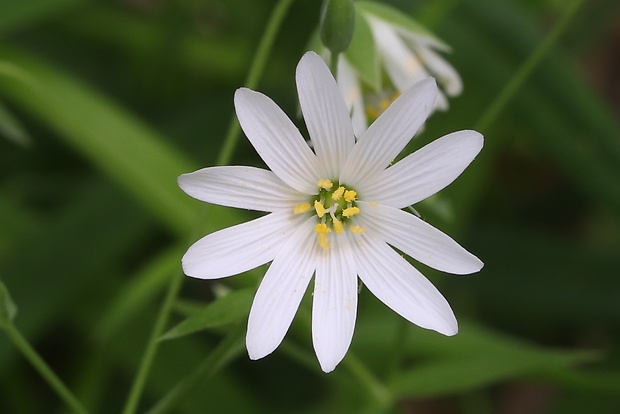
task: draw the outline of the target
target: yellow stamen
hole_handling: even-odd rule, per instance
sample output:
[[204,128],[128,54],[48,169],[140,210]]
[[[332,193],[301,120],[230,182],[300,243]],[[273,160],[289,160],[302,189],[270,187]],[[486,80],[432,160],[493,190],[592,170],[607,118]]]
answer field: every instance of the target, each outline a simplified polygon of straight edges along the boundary
[[317,215],[320,219],[321,218],[324,216],[326,211],[322,203],[317,200],[315,200],[314,205],[315,211],[316,209]]
[[309,209],[310,211],[311,205],[308,203],[303,203],[294,207],[294,214],[299,214],[307,212]]
[[332,188],[333,186],[333,184],[331,180],[326,179],[322,179],[317,182],[318,187],[328,190]]
[[326,250],[329,249],[329,244],[327,236],[328,233],[331,233],[331,229],[324,223],[320,223],[316,225],[314,229],[317,234],[318,232],[319,238],[319,244],[322,248]]
[[343,232],[343,226],[342,222],[337,219],[334,218],[332,222],[334,229],[337,234],[342,234]]
[[333,192],[332,196],[332,200],[335,201],[339,200],[345,192],[345,187],[341,186],[338,189]]
[[365,231],[364,227],[360,226],[353,225],[349,227],[349,231],[354,234],[361,234],[365,232]]
[[344,209],[342,213],[343,216],[348,218],[353,216],[359,214],[360,210],[358,207],[350,207],[345,209]]
[[357,193],[353,190],[348,190],[344,192],[344,199],[348,202],[352,202],[356,200]]

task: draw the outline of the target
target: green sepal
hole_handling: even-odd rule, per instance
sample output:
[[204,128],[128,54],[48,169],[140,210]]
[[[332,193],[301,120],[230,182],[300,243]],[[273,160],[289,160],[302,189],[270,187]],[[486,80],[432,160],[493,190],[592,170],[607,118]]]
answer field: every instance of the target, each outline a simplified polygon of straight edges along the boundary
[[356,9],[365,13],[376,16],[381,19],[414,33],[422,35],[429,38],[434,42],[436,47],[445,51],[449,51],[452,49],[448,45],[438,38],[430,31],[406,14],[397,9],[381,3],[366,1],[356,2]]
[[17,313],[17,307],[11,298],[7,288],[0,280],[0,328],[4,327],[12,323],[13,320]]
[[203,330],[222,326],[239,321],[246,317],[252,302],[254,293],[253,289],[241,289],[220,298],[210,303],[199,311],[191,315],[186,319],[175,326],[159,338],[159,340],[166,340],[173,339]]
[[323,44],[331,51],[332,55],[337,55],[347,50],[351,42],[353,36],[355,23],[355,9],[353,4],[353,0],[324,0],[321,11],[320,24],[320,33]]
[[375,90],[379,90],[381,86],[381,75],[379,57],[377,52],[373,35],[369,25],[361,12],[356,7],[356,24],[352,40],[348,50],[344,53],[348,62],[353,66],[363,82],[367,84]]

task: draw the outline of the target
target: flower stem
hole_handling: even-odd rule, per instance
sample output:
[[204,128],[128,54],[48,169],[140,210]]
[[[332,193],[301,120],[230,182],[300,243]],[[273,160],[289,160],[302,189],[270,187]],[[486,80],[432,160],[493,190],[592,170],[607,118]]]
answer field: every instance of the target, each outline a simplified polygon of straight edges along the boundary
[[196,369],[186,377],[173,388],[157,403],[146,414],[162,414],[172,411],[178,402],[197,385],[199,381],[214,374],[243,350],[244,344],[245,325],[237,324],[228,334]]
[[[280,28],[282,22],[293,0],[280,0],[274,9],[254,56],[253,61],[245,82],[245,86],[251,89],[255,89],[264,71],[265,66],[276,36]],[[232,157],[239,136],[240,126],[234,116],[229,126],[227,135],[226,135],[223,146],[216,162],[217,165],[223,165],[228,163]]]
[[170,281],[167,292],[148,342],[147,347],[143,355],[139,369],[134,381],[128,398],[123,411],[124,414],[132,414],[136,412],[137,406],[143,390],[159,345],[158,339],[161,335],[166,325],[172,308],[178,295],[181,285],[183,275],[179,272],[175,272]]
[[389,408],[393,401],[392,393],[380,382],[375,377],[357,357],[350,352],[343,361],[343,365],[347,367],[350,372],[360,381],[376,400],[379,405],[379,411],[381,412]]
[[544,57],[564,32],[583,4],[586,0],[576,0],[569,5],[560,21],[526,60],[522,64],[514,75],[479,119],[474,129],[485,132],[489,126],[493,123],[510,100],[525,82]]
[[87,414],[87,410],[83,406],[46,363],[36,351],[22,335],[18,329],[11,323],[7,323],[1,327],[6,331],[8,337],[51,387],[65,402],[75,413]]
[[[179,272],[174,274],[170,281],[166,295],[161,307],[147,346],[142,358],[138,372],[134,380],[130,393],[122,414],[134,414],[141,396],[159,345],[158,339],[162,334],[181,287],[183,278],[183,274]],[[246,87],[255,88],[263,72],[277,33],[286,14],[293,0],[280,0],[274,9],[259,45],[246,80]],[[227,164],[231,158],[237,142],[239,130],[238,122],[232,118],[224,143],[217,160],[217,165]]]
[[330,70],[334,79],[337,79],[337,72],[338,66],[339,54],[337,53],[333,53],[331,54],[330,63]]

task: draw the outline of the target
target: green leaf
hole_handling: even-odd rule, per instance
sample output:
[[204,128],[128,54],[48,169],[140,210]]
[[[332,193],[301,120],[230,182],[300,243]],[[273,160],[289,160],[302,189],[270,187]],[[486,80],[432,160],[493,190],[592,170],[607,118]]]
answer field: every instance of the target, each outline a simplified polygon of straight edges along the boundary
[[5,106],[0,101],[0,135],[2,135],[9,140],[15,143],[26,147],[32,144],[31,138],[21,124]]
[[2,0],[0,3],[0,34],[21,26],[27,25],[54,14],[67,8],[72,7],[81,3],[86,3],[86,0]]
[[431,38],[436,44],[440,48],[444,50],[449,51],[451,48],[423,26],[418,23],[409,16],[399,10],[381,3],[373,2],[361,1],[356,3],[357,9],[367,14],[376,16],[383,20],[384,20],[411,32]]
[[356,22],[353,37],[349,49],[344,53],[347,59],[357,71],[363,81],[370,85],[373,89],[378,90],[381,85],[381,74],[379,64],[379,60],[371,30],[368,23],[359,10],[356,9]]
[[145,308],[163,289],[175,272],[180,272],[180,258],[183,251],[176,246],[161,253],[137,273],[133,275],[109,305],[106,311],[101,317],[96,329],[96,337],[103,342],[110,340],[119,329],[128,319],[137,314],[139,310]]
[[12,300],[7,289],[0,279],[0,327],[6,326],[11,323],[15,316],[17,312],[17,308],[15,304]]
[[127,188],[140,199],[174,231],[184,234],[194,225],[196,213],[191,200],[178,189],[175,179],[178,175],[195,169],[193,164],[179,153],[154,131],[127,113],[116,104],[91,90],[88,86],[34,59],[0,48],[0,61],[5,61],[0,66],[0,92],[40,118],[72,146],[100,168]]
[[217,327],[238,321],[247,316],[252,300],[254,293],[253,289],[241,289],[222,297],[211,303],[199,312],[189,317],[174,327],[162,336],[159,340],[165,340],[177,338],[191,333],[210,328]]
[[551,350],[524,343],[471,324],[463,324],[461,331],[457,336],[440,341],[432,338],[433,332],[425,332],[416,338],[414,347],[418,347],[419,355],[426,353],[435,357],[427,359],[420,365],[415,366],[401,376],[397,384],[397,393],[402,396],[433,396],[465,392],[498,382],[511,380],[517,378],[532,377],[568,369],[579,363],[591,360],[597,355],[591,352],[574,352]]

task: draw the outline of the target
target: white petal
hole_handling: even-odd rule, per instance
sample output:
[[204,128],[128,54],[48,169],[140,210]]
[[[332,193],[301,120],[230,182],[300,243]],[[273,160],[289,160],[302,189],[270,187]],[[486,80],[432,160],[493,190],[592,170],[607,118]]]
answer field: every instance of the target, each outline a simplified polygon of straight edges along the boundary
[[475,131],[465,130],[452,133],[436,140],[406,157],[365,184],[363,193],[359,191],[364,201],[371,201],[399,208],[403,208],[416,203],[438,192],[456,179],[473,160],[480,151],[483,145],[483,136]]
[[445,335],[453,335],[457,333],[458,327],[456,319],[448,303],[438,290],[419,272],[403,258],[384,242],[371,238],[369,231],[359,235],[349,235],[349,238],[356,248],[356,263],[359,277],[367,288],[380,300],[407,320],[421,327],[434,330]]
[[358,217],[359,223],[376,237],[385,241],[420,262],[435,269],[455,274],[470,274],[478,271],[483,267],[483,263],[476,257],[467,251],[451,238],[442,232],[423,221],[414,215],[398,209],[378,204],[372,204],[359,201],[358,206],[364,214]]
[[463,85],[460,77],[457,71],[440,55],[428,47],[419,47],[415,49],[419,56],[433,76],[437,78],[439,84],[442,85],[446,93],[450,96],[458,96],[462,91]]
[[362,94],[360,81],[353,67],[349,64],[344,55],[340,55],[339,59],[337,76],[338,80],[337,83],[344,97],[350,114],[354,132],[357,137],[361,136],[366,130],[368,126]]
[[386,71],[392,82],[401,93],[418,81],[428,77],[429,75],[422,63],[408,47],[398,34],[394,27],[382,20],[374,18],[368,19],[379,52],[384,62]]
[[316,157],[305,141],[299,131],[278,105],[265,95],[245,88],[241,88],[236,91],[234,99],[237,117],[244,132],[260,156],[275,174],[290,186],[303,193],[312,194],[317,191],[316,183],[320,178],[316,168]]
[[280,209],[292,210],[294,206],[303,202],[308,196],[295,190],[282,181],[271,171],[253,167],[241,166],[223,166],[206,168],[190,173],[181,175],[178,179],[179,187],[189,195],[201,201],[225,206],[262,211],[274,211]]
[[356,269],[351,247],[345,235],[341,234],[330,238],[330,247],[328,252],[320,257],[316,272],[312,313],[312,327],[313,345],[323,372],[331,372],[344,357],[351,343],[356,319],[358,289]]
[[426,119],[433,107],[437,90],[434,79],[428,78],[417,83],[407,90],[388,107],[360,138],[352,150],[342,171],[340,181],[349,185],[355,187],[374,177],[389,165],[411,139]]
[[215,279],[234,275],[252,269],[270,261],[274,258],[282,246],[286,244],[290,235],[294,232],[303,218],[294,216],[290,213],[280,212],[275,212],[254,220],[221,230],[210,234],[195,242],[188,250],[182,258],[182,266],[186,275],[193,277],[205,279]]
[[247,350],[251,359],[259,359],[271,353],[278,347],[289,328],[317,264],[318,248],[314,231],[315,219],[311,217],[299,227],[282,248],[267,271],[258,289],[250,311],[246,341]]
[[297,66],[296,79],[301,109],[317,156],[321,163],[323,178],[334,179],[338,177],[339,171],[355,141],[351,120],[342,94],[329,70],[321,58],[315,52],[306,52]]

